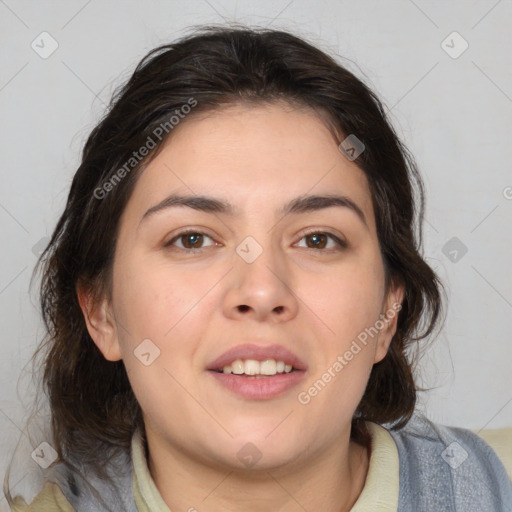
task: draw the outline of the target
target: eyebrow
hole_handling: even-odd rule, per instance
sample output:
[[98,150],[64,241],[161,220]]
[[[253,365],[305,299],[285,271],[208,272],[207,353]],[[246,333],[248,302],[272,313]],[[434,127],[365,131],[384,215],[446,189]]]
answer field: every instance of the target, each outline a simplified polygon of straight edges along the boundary
[[[178,207],[186,207],[206,213],[227,215],[232,217],[237,216],[240,212],[231,204],[225,201],[212,197],[197,195],[183,195],[171,194],[162,201],[148,209],[142,217],[139,224],[156,213],[169,208]],[[291,214],[302,214],[320,210],[332,207],[342,207],[353,211],[368,229],[368,225],[363,211],[353,200],[346,196],[329,194],[327,195],[305,195],[292,199],[275,213],[279,216],[285,216]]]

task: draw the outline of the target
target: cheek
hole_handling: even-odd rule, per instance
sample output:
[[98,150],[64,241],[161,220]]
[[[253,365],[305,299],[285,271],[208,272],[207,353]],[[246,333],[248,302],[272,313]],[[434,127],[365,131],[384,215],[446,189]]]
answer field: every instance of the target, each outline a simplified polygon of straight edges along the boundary
[[[219,297],[213,289],[223,275],[207,269],[201,271],[176,266],[172,268],[154,258],[134,258],[121,265],[115,283],[115,290],[118,300],[114,297],[116,309],[120,309],[121,327],[118,332],[122,355],[127,370],[131,370],[134,390],[139,386],[144,394],[149,389],[175,388],[179,395],[181,392],[173,377],[183,384],[192,382],[197,373],[205,369],[193,366],[198,362],[197,353],[201,346],[201,341],[207,336],[211,317],[218,308]],[[150,366],[145,366],[137,356],[141,353],[142,342],[148,345],[150,353],[154,352],[157,356]],[[148,399],[155,400],[155,396],[151,394]]]
[[165,344],[172,339],[173,332],[191,325],[190,319],[195,315],[194,310],[201,309],[201,299],[205,297],[212,286],[207,273],[187,271],[181,268],[172,269],[162,264],[149,259],[143,259],[135,260],[126,263],[117,276],[117,304],[121,305],[122,313],[128,328],[138,338],[154,338]]
[[368,251],[364,253],[353,254],[340,265],[331,267],[323,273],[309,276],[303,280],[304,293],[308,306],[315,312],[322,321],[328,333],[328,338],[335,341],[336,349],[342,349],[346,342],[352,340],[361,332],[373,325],[379,317],[384,291],[384,272],[380,257],[373,252]]
[[208,324],[205,319],[212,304],[207,294],[212,285],[209,278],[195,272],[171,271],[160,264],[134,259],[119,265],[114,288],[114,301],[118,323],[118,335],[123,359],[132,388],[145,413],[154,418],[161,416],[171,402],[184,411],[189,398],[180,385],[190,388],[194,375],[191,366],[203,332]]
[[364,393],[374,360],[376,336],[376,331],[371,329],[379,318],[383,289],[383,275],[378,264],[362,265],[356,263],[339,269],[338,273],[330,273],[327,279],[323,279],[323,291],[317,287],[311,286],[311,296],[314,303],[310,308],[316,312],[320,311],[319,316],[328,328],[322,331],[329,333],[316,338],[322,352],[312,370],[311,377],[305,386],[301,388],[298,400],[312,416],[323,415],[329,409],[329,414],[324,426],[330,425],[335,432],[337,425],[345,424],[353,414]]

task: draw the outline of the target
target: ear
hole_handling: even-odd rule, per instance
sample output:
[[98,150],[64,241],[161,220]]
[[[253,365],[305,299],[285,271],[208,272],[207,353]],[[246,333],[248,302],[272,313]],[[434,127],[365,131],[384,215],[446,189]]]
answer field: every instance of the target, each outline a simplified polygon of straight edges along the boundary
[[399,312],[401,309],[404,296],[404,286],[400,284],[391,287],[383,302],[383,307],[379,319],[381,320],[376,322],[376,326],[380,327],[376,345],[374,363],[381,361],[386,356],[393,337],[396,332]]
[[91,290],[81,284],[77,284],[76,291],[80,307],[84,316],[88,332],[96,345],[102,353],[105,358],[110,361],[119,361],[122,357],[118,340],[116,325],[111,305],[106,297],[102,297],[100,301],[94,300]]

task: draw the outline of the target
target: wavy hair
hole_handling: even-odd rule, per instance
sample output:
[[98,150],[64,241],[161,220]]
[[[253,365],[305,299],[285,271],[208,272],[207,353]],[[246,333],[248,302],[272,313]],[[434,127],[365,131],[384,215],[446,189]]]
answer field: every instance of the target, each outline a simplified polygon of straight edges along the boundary
[[[81,163],[74,176],[65,208],[35,270],[41,269],[40,304],[47,334],[35,353],[40,353],[44,390],[48,397],[51,416],[52,442],[61,460],[79,460],[102,476],[111,450],[129,451],[134,430],[143,424],[141,410],[132,390],[122,360],[113,362],[105,359],[89,335],[77,297],[77,284],[83,285],[97,297],[105,293],[110,298],[113,259],[120,219],[141,172],[163,147],[166,137],[157,140],[154,148],[117,182],[120,170],[155,131],[194,98],[197,103],[190,115],[220,108],[235,102],[265,103],[281,100],[314,109],[322,114],[340,142],[353,133],[366,147],[354,161],[367,177],[372,197],[379,243],[385,269],[387,287],[399,283],[405,287],[405,293],[397,323],[397,329],[385,358],[373,366],[367,387],[352,422],[352,438],[360,442],[366,439],[364,424],[366,420],[399,428],[407,423],[415,408],[417,393],[409,350],[413,344],[431,335],[439,322],[443,307],[441,298],[442,284],[421,255],[424,194],[422,181],[413,158],[396,134],[381,102],[367,86],[333,57],[301,38],[283,31],[243,27],[207,26],[177,41],[154,48],[139,63],[128,81],[115,91],[105,114],[90,134],[83,148]],[[104,195],[107,182],[116,184]]]

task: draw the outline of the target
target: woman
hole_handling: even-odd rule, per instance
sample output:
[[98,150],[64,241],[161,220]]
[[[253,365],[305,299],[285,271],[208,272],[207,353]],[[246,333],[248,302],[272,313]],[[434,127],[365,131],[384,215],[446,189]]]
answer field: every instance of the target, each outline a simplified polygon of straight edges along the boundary
[[194,35],[150,51],[112,102],[108,112],[89,137],[63,213],[43,256],[42,309],[48,330],[43,376],[51,407],[52,438],[38,453],[45,464],[44,488],[28,507],[22,497],[9,498],[14,510],[162,510],[341,511],[508,510],[512,505],[512,488],[504,466],[490,446],[468,430],[437,426],[414,414],[417,392],[408,355],[414,344],[435,332],[442,318],[441,283],[420,254],[423,189],[415,164],[387,121],[381,103],[361,81],[319,49],[288,33],[269,30],[207,28]]

